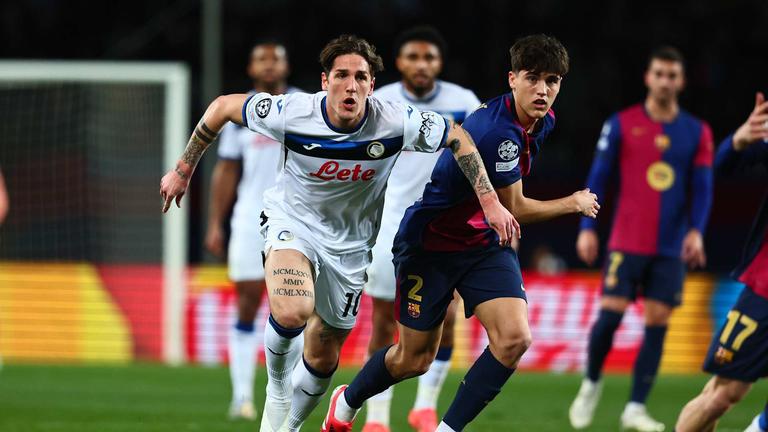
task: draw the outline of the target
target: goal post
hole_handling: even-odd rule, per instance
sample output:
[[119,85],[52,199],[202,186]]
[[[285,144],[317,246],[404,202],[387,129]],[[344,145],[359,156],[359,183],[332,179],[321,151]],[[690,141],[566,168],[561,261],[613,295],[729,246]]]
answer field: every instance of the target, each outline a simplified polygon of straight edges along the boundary
[[[148,87],[162,86],[162,92],[155,90],[157,97],[150,101],[131,101],[131,111],[112,114],[102,113],[109,110],[109,100],[118,98],[105,91],[100,97],[97,111],[81,118],[92,119],[94,115],[107,121],[104,125],[86,126],[99,128],[115,137],[115,128],[133,114],[145,112],[142,103],[153,103],[146,111],[162,116],[157,126],[162,125],[162,160],[153,159],[146,166],[142,180],[149,185],[151,174],[161,162],[162,170],[156,173],[156,188],[148,190],[137,190],[135,195],[145,202],[144,193],[155,200],[158,215],[162,206],[158,192],[160,178],[167,169],[173,167],[187,140],[190,102],[189,97],[190,80],[188,68],[183,63],[156,62],[63,61],[0,60],[0,90],[20,89],[36,94],[48,91],[46,86],[71,85],[90,87],[117,85],[123,94],[132,94],[131,85]],[[171,208],[161,221],[154,222],[162,232],[161,250],[156,253],[162,262],[161,329],[162,359],[169,364],[179,364],[185,361],[184,339],[185,335],[184,308],[186,286],[189,204],[179,208]],[[37,257],[34,252],[25,255],[6,248],[3,259],[20,259],[64,261],[88,260],[86,254],[99,255],[98,251],[84,254],[70,253]],[[99,171],[107,172],[118,181],[125,180],[115,167],[125,161],[116,156],[109,166],[99,166]],[[18,128],[46,127],[31,120]],[[147,219],[151,209],[144,204],[141,217]],[[140,244],[130,257],[137,256],[136,261],[141,261]],[[15,110],[14,102],[7,98],[6,110]],[[138,154],[139,150],[132,150],[134,159],[150,157]],[[121,232],[120,226],[110,226],[110,232]],[[95,169],[85,161],[83,171]],[[61,112],[74,109],[68,105],[61,108]],[[0,167],[6,174],[6,167],[0,158]],[[117,144],[107,143],[100,146],[120,146],[120,140]],[[112,213],[131,213],[120,208]],[[113,260],[121,260],[119,250]],[[23,140],[19,140],[18,148],[24,147]],[[34,119],[36,114],[28,114],[27,118]],[[56,100],[69,100],[65,95]],[[145,125],[155,120],[144,119]],[[112,202],[120,201],[121,197],[116,196]],[[82,213],[92,212],[93,203],[90,208]],[[78,135],[73,141],[84,140]],[[39,143],[37,148],[42,149],[45,144]],[[31,182],[28,188],[33,189],[35,183]],[[49,109],[46,115],[56,111]],[[130,138],[120,137],[124,142]],[[83,104],[91,104],[89,99]]]

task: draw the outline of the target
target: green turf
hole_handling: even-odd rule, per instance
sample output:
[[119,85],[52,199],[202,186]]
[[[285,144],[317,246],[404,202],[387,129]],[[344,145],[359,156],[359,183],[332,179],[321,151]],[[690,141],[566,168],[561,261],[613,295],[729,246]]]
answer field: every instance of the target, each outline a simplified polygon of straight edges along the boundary
[[[259,423],[227,420],[225,416],[229,400],[229,377],[225,368],[190,367],[174,368],[152,365],[135,365],[123,367],[99,366],[35,366],[10,364],[0,369],[0,432],[62,431],[95,432],[126,431],[257,431]],[[556,375],[524,372],[515,375],[501,394],[466,431],[569,431],[566,415],[567,407],[577,389],[579,377],[574,375]],[[661,376],[649,402],[649,410],[670,427],[685,402],[699,391],[707,376]],[[618,416],[627,396],[629,380],[628,376],[608,376],[606,380],[604,395],[592,431],[618,431]],[[768,394],[768,383],[759,383],[745,400],[724,418],[718,431],[742,431],[756,413],[761,410]],[[405,419],[415,392],[415,379],[396,386],[392,413],[393,431],[409,431]],[[452,373],[440,400],[440,409],[446,410],[462,374]],[[305,426],[304,430],[317,431],[327,406],[325,399]],[[265,376],[261,367],[256,387],[257,407],[261,409]],[[353,369],[337,372],[336,382],[346,382],[352,377]]]

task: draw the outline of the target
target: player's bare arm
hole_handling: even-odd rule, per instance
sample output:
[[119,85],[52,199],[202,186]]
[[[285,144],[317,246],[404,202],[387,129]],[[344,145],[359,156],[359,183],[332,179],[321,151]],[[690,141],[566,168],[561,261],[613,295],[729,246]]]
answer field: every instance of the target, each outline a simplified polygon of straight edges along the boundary
[[579,214],[596,219],[600,206],[597,200],[597,196],[588,189],[578,191],[569,196],[553,200],[542,201],[524,197],[522,181],[518,181],[503,188],[497,189],[502,204],[523,224],[543,221],[569,214]]
[[242,123],[241,112],[242,108],[249,95],[245,94],[233,94],[219,97],[210,104],[200,121],[195,128],[182,155],[175,168],[167,173],[161,180],[160,193],[164,202],[162,211],[166,213],[175,197],[177,205],[180,209],[180,201],[186,191],[191,177],[197,164],[205,151],[214,140],[227,122],[231,121],[238,124]]
[[751,145],[759,141],[768,139],[768,104],[762,92],[758,92],[756,95],[755,105],[747,121],[738,128],[733,137],[733,148],[737,151],[743,151]]
[[225,244],[222,224],[235,200],[237,186],[240,178],[241,162],[234,160],[228,160],[220,159],[215,166],[212,175],[211,184],[208,227],[205,240],[205,247],[218,258],[224,256],[224,248]]
[[450,148],[460,168],[472,185],[489,224],[500,237],[500,244],[504,246],[509,245],[513,235],[521,236],[519,224],[513,215],[500,204],[498,195],[491,184],[479,153],[471,136],[458,124],[450,122],[450,127],[446,142],[446,146]]

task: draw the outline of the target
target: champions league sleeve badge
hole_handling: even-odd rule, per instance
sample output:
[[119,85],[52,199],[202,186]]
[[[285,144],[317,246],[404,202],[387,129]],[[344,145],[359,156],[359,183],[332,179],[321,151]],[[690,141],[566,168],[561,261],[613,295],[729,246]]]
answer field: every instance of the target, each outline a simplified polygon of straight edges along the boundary
[[265,118],[269,113],[271,109],[272,101],[270,98],[264,98],[258,102],[255,106],[256,114],[261,118]]

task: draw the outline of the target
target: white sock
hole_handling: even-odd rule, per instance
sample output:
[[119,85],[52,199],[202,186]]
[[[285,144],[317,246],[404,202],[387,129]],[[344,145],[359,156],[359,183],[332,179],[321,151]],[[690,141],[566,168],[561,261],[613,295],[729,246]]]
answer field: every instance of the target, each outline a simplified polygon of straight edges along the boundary
[[441,421],[436,430],[434,431],[437,432],[457,432],[445,423]]
[[240,330],[233,326],[229,329],[228,340],[229,365],[233,394],[233,401],[253,400],[253,393],[254,379],[257,367],[255,357],[257,347],[256,332],[254,331],[248,332]]
[[433,409],[437,409],[437,402],[439,394],[450,368],[450,360],[446,361],[442,360],[434,360],[427,372],[419,377],[418,387],[416,400],[413,409],[416,410],[428,408]]
[[303,333],[289,339],[279,335],[268,319],[265,330],[264,339],[266,362],[266,367],[268,375],[268,381],[266,389],[266,395],[265,406],[263,414],[272,430],[277,430],[281,427],[288,415],[292,396],[291,376],[297,361],[301,358],[303,347]]
[[345,422],[349,422],[353,421],[355,417],[359,410],[349,406],[343,393],[337,398],[336,409],[333,414],[336,419]]
[[318,376],[307,368],[305,361],[300,360],[297,364],[292,376],[293,386],[293,397],[290,412],[288,418],[288,430],[292,432],[298,432],[305,421],[318,404],[330,386],[332,379],[332,374],[325,377]]
[[378,423],[389,427],[390,419],[390,408],[393,395],[393,387],[389,387],[388,389],[370,398],[366,402],[367,412],[366,423]]

